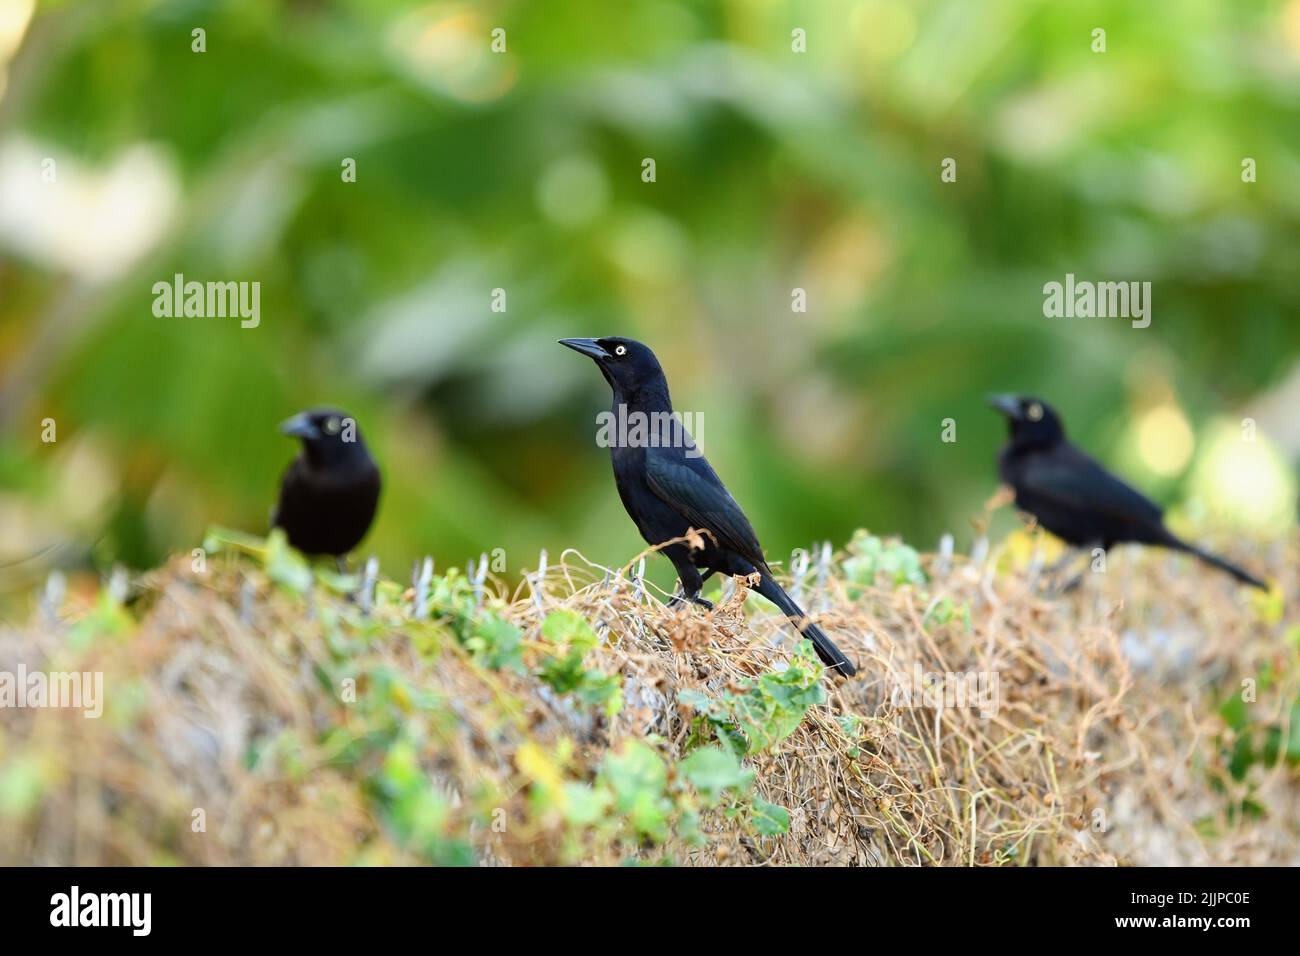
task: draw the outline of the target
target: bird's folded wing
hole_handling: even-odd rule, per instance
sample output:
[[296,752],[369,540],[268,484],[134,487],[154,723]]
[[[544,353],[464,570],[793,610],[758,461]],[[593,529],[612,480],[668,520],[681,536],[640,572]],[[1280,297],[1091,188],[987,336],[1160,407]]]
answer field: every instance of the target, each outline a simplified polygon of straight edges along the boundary
[[758,567],[765,567],[762,551],[752,527],[741,509],[703,458],[688,459],[675,457],[663,449],[649,448],[646,454],[647,481],[653,493],[683,516],[694,528],[712,532],[721,548],[737,553]]
[[1023,490],[1066,507],[1112,514],[1130,521],[1136,520],[1159,524],[1162,520],[1162,511],[1159,506],[1112,474],[1088,456],[1073,448],[1066,452],[1039,457],[1022,472],[1020,482]]

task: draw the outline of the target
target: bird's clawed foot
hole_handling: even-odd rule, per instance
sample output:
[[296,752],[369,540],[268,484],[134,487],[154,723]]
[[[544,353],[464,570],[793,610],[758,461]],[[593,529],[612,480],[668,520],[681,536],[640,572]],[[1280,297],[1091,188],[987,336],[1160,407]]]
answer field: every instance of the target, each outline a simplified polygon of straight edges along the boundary
[[1063,596],[1071,593],[1078,589],[1084,580],[1084,573],[1079,573],[1071,577],[1059,575],[1057,579],[1044,582],[1042,586],[1043,593],[1046,597],[1053,598]]
[[[1083,583],[1089,569],[1098,570],[1096,566],[1087,562],[1093,560],[1089,557],[1100,545],[1080,549],[1068,548],[1064,555],[1045,570],[1039,583],[1040,588],[1047,597],[1059,597],[1076,591]],[[1081,571],[1077,565],[1081,558],[1085,559],[1085,565]],[[1105,570],[1103,564],[1100,570]]]
[[714,607],[714,603],[697,595],[686,596],[679,593],[674,595],[668,602],[668,607],[672,609],[676,610],[689,604],[697,605],[711,611]]

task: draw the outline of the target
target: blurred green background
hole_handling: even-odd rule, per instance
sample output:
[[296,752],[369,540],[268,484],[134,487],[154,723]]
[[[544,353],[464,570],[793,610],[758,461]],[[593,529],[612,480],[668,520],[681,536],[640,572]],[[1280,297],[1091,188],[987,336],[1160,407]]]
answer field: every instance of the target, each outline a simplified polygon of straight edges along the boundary
[[[297,449],[275,427],[296,409],[327,401],[353,412],[385,469],[388,488],[366,550],[397,575],[426,552],[444,567],[502,547],[511,575],[568,546],[615,566],[641,549],[593,436],[609,390],[591,363],[555,344],[561,336],[626,334],[650,343],[666,366],[677,407],[705,416],[704,447],[777,560],[819,538],[842,543],[858,525],[929,548],[947,530],[963,548],[996,481],[994,460],[1005,426],[982,402],[988,390],[1038,392],[1061,410],[1073,436],[1199,530],[1243,529],[1265,539],[1292,528],[1300,437],[1300,1],[770,0],[480,2],[0,0],[0,559],[11,594],[53,565],[149,567],[170,551],[195,547],[209,523],[262,532],[280,473]],[[261,325],[243,330],[235,318],[154,318],[152,285],[179,272],[188,279],[261,282]],[[1151,281],[1153,323],[1043,317],[1043,285],[1065,278]],[[45,418],[55,419],[57,442],[40,441]],[[940,181],[946,157],[956,159],[956,182]],[[1242,182],[1243,159],[1255,160],[1257,182]],[[793,289],[806,290],[807,312],[792,310]]]

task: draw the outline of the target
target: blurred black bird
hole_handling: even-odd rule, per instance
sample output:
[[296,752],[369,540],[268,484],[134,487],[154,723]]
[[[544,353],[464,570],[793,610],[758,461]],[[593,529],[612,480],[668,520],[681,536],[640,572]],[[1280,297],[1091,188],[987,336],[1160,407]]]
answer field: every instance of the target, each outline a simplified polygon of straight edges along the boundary
[[281,432],[301,439],[303,449],[287,468],[281,482],[279,500],[271,516],[271,526],[284,529],[290,544],[307,555],[330,555],[341,559],[362,541],[375,516],[381,485],[380,471],[368,451],[355,421],[339,409],[306,410],[282,423]]
[[1034,516],[1043,527],[1072,546],[1108,549],[1116,543],[1137,543],[1155,545],[1186,552],[1252,586],[1267,590],[1267,584],[1227,561],[1179,539],[1165,527],[1161,509],[1067,441],[1059,417],[1045,402],[1029,397],[999,395],[990,397],[989,404],[1009,421],[1010,440],[999,455],[999,475],[1014,490],[1016,506]]
[[848,677],[856,673],[856,668],[775,581],[748,519],[675,417],[669,442],[656,441],[655,422],[666,423],[673,413],[666,378],[654,353],[645,345],[624,337],[593,339],[563,339],[560,343],[593,359],[612,388],[614,415],[633,423],[630,434],[636,436],[634,413],[639,413],[648,424],[646,441],[611,441],[611,456],[617,488],[625,509],[648,544],[655,545],[685,536],[692,527],[701,534],[705,547],[696,550],[680,542],[661,549],[677,570],[685,599],[710,609],[712,604],[698,596],[705,580],[716,572],[745,576],[759,574],[756,591],[777,606],[813,644],[821,661]]

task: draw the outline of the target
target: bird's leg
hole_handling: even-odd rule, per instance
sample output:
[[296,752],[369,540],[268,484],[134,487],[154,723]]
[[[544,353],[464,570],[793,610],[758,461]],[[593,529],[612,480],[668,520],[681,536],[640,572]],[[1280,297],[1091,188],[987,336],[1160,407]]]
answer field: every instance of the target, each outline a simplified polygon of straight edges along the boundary
[[[1055,564],[1049,573],[1054,574],[1062,567],[1068,565],[1069,561],[1076,560],[1080,553],[1090,565],[1094,549],[1103,547],[1101,542],[1095,542],[1082,548],[1079,552],[1071,547],[1066,556]],[[1054,584],[1048,592],[1054,596],[1071,593],[1082,584],[1086,571],[1081,571],[1072,577],[1067,578],[1059,584]]]
[[[349,572],[347,557],[344,555],[335,555],[334,560],[336,570],[340,575],[347,576]],[[343,599],[349,603],[359,603],[358,598],[358,592],[354,589],[347,592]]]
[[1060,593],[1057,578],[1066,567],[1073,561],[1077,559],[1077,554],[1073,545],[1066,543],[1063,554],[1056,560],[1039,572],[1031,586],[1039,588],[1046,596],[1053,596]]
[[[1087,567],[1092,573],[1104,572],[1106,568],[1105,562],[1108,549],[1107,544],[1102,541],[1094,541],[1084,547],[1083,551]],[[1067,593],[1077,588],[1083,581],[1086,571],[1082,571],[1062,588],[1062,593]],[[1100,569],[1095,565],[1099,556],[1101,562]],[[1101,551],[1101,556],[1096,555],[1096,551]]]
[[1084,577],[1084,573],[1081,572],[1072,578],[1066,581],[1057,588],[1055,594],[1062,595],[1070,593],[1077,589],[1082,584]]
[[1072,561],[1076,559],[1077,555],[1073,546],[1067,544],[1064,553],[1058,560],[1054,562],[1043,571],[1043,578],[1050,578],[1056,575]]
[[694,594],[683,594],[679,592],[672,597],[668,603],[668,607],[676,609],[687,603],[695,604],[709,610],[713,610],[714,606],[713,602],[699,596],[698,592]]
[[679,563],[675,561],[679,576],[680,588],[679,592],[670,599],[668,606],[675,609],[688,602],[703,607],[708,610],[712,610],[714,606],[712,602],[699,596],[704,582],[715,572],[711,569],[706,571],[703,576],[692,564],[687,562]]
[[713,569],[708,569],[699,579],[699,585],[693,595],[687,596],[692,602],[708,610],[714,610],[714,603],[699,596],[699,592],[702,588],[703,584],[715,573]]

